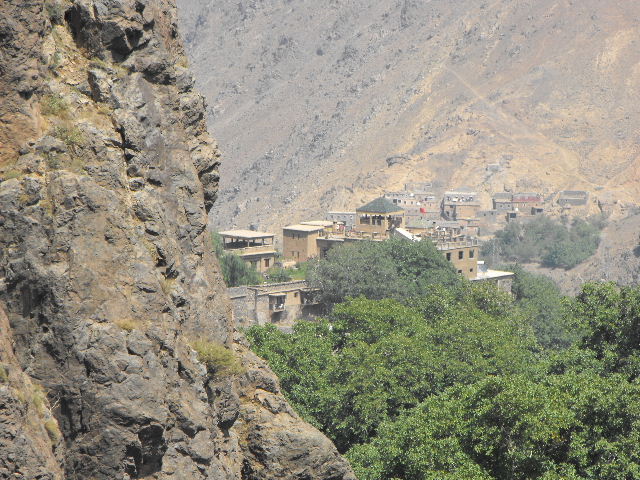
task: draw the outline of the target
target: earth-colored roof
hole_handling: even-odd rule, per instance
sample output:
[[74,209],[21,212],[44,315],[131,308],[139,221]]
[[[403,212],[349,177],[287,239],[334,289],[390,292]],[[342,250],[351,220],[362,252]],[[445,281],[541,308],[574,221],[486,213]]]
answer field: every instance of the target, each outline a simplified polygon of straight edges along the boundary
[[230,230],[228,231],[224,231],[218,232],[221,236],[225,237],[229,237],[245,239],[256,239],[274,237],[276,234],[265,232],[256,231],[248,230]]
[[322,226],[325,227],[329,227],[333,226],[333,222],[326,220],[312,220],[314,221],[309,221],[301,222],[301,225]]
[[313,232],[322,230],[325,228],[322,226],[314,225],[300,224],[296,224],[294,225],[290,225],[283,228],[283,230],[287,230],[303,232]]
[[379,197],[365,205],[360,207],[356,209],[356,212],[369,213],[379,213],[383,214],[399,212],[405,210],[387,199],[383,197]]

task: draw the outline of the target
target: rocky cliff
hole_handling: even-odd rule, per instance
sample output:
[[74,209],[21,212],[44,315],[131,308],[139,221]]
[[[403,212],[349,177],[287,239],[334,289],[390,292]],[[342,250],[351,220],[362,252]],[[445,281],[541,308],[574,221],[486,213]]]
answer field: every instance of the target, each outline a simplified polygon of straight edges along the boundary
[[[0,95],[2,106],[0,129],[0,466],[0,478],[77,479],[163,478],[190,479],[354,479],[349,467],[323,435],[300,420],[280,395],[277,379],[258,358],[251,354],[235,331],[224,287],[207,238],[207,213],[216,199],[219,150],[206,131],[203,99],[194,91],[176,26],[172,0],[104,0],[42,1],[6,0],[0,6]],[[204,358],[203,344],[218,354]]]

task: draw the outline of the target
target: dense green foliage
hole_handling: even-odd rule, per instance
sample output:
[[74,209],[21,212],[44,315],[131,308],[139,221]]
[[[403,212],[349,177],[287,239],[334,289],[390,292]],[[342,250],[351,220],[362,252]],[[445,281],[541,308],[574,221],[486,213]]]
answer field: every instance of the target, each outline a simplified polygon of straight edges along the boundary
[[238,256],[230,252],[224,250],[220,236],[216,233],[212,233],[212,240],[214,252],[218,258],[221,268],[224,281],[228,287],[233,287],[243,285],[253,285],[258,284],[264,281],[264,277],[252,267],[245,262]]
[[497,232],[494,239],[484,244],[482,254],[494,260],[511,261],[522,263],[537,262],[553,268],[559,267],[569,269],[581,263],[595,253],[600,241],[600,231],[604,226],[604,220],[600,217],[594,217],[586,220],[575,218],[568,226],[548,217],[540,216],[527,223],[515,221],[510,223],[502,230]]
[[394,478],[417,480],[428,479],[588,479],[640,479],[640,464],[637,452],[637,442],[640,431],[640,387],[619,375],[604,377],[591,373],[573,373],[551,375],[534,379],[521,375],[505,377],[489,377],[471,385],[460,385],[429,399],[397,419],[381,426],[379,435],[370,443],[353,448],[348,454],[362,480],[383,480]]
[[[319,322],[299,322],[290,335],[270,326],[251,328],[247,333],[253,347],[279,375],[287,397],[303,417],[325,432],[351,461],[360,480],[575,479],[640,479],[640,381],[640,288],[620,288],[612,284],[587,284],[575,299],[563,299],[552,281],[517,268],[512,296],[484,284],[454,283],[454,289],[447,285],[448,277],[436,268],[435,281],[420,280],[419,287],[397,287],[411,276],[387,270],[396,299],[386,299],[375,275],[350,276],[350,292],[369,293],[377,298],[348,298]],[[360,268],[366,256],[341,256],[343,269]],[[409,265],[424,261],[422,250],[413,250],[413,256],[402,259]]]
[[[526,371],[533,362],[536,345],[532,330],[508,313],[510,301],[507,295],[496,292],[473,291],[462,301],[458,301],[440,287],[412,308],[390,299],[372,301],[361,297],[336,306],[327,319],[319,323],[300,322],[294,328],[294,334],[284,334],[272,326],[251,328],[248,333],[255,351],[266,359],[277,373],[292,403],[313,423],[329,434],[342,451],[369,439],[382,421],[392,418],[430,396],[458,383],[471,383],[487,376]],[[481,301],[493,312],[484,311],[475,304]]]
[[496,479],[640,479],[640,457],[637,446],[640,439],[640,386],[638,382],[640,351],[637,332],[640,325],[640,287],[618,289],[614,284],[587,284],[573,304],[572,319],[584,334],[580,342],[569,349],[538,360],[537,374],[490,376],[473,384],[458,384],[438,395],[432,396],[415,408],[380,425],[377,435],[370,442],[351,448],[349,455],[362,480],[447,478]]
[[382,242],[355,242],[330,250],[326,258],[321,261],[315,262],[308,272],[307,278],[312,286],[321,289],[321,299],[324,303],[331,304],[339,303],[348,297],[357,297],[362,295],[370,299],[392,298],[400,300],[418,296],[429,286],[438,284],[453,287],[460,287],[461,280],[451,265],[435,247],[432,242],[409,242],[399,239],[392,239]]
[[248,333],[255,350],[267,360],[281,378],[287,396],[302,415],[324,431],[350,459],[361,480],[482,479],[640,479],[640,386],[636,380],[640,373],[640,288],[619,288],[612,284],[588,284],[567,310],[563,309],[582,338],[565,350],[541,350],[514,299],[485,287],[469,289],[461,300],[436,286],[411,308],[394,300],[351,299],[340,305],[321,323],[300,322],[291,336],[271,327],[253,327]]
[[552,279],[545,276],[529,272],[517,265],[511,265],[501,268],[515,273],[512,289],[516,305],[521,309],[523,315],[534,329],[538,341],[544,348],[565,348],[577,340],[579,334],[574,325],[568,322],[565,314],[566,302],[561,293],[559,288]]
[[265,276],[269,282],[277,283],[280,282],[288,282],[292,280],[291,270],[278,267],[272,267],[267,271]]

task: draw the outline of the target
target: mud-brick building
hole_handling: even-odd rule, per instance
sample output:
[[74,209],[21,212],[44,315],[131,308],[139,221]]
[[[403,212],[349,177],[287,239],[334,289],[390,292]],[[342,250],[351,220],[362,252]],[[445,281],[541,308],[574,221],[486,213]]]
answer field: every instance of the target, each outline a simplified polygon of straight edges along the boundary
[[325,226],[321,225],[296,224],[283,227],[283,255],[286,260],[292,260],[298,262],[303,262],[320,254],[316,240],[325,234]]
[[356,224],[354,228],[355,231],[368,234],[373,238],[377,238],[386,237],[392,229],[402,226],[404,221],[404,209],[396,205],[384,197],[380,197],[356,209]]
[[319,226],[323,227],[325,233],[333,233],[335,226],[335,225],[332,221],[324,220],[311,220],[313,221],[308,221],[300,222],[301,225]]
[[224,250],[240,256],[244,261],[261,273],[266,271],[274,265],[276,257],[276,252],[274,244],[275,235],[271,233],[247,230],[230,230],[228,231],[219,232],[223,245]]
[[513,194],[509,192],[498,192],[493,195],[492,200],[493,206],[493,210],[500,212],[508,212],[513,210],[513,201],[512,203]]
[[433,190],[433,182],[409,182],[404,185],[405,192],[406,190],[415,194],[430,194]]
[[345,232],[350,231],[355,227],[356,221],[356,212],[338,211],[331,211],[326,214],[326,219],[334,224],[334,230],[339,231]]
[[492,198],[494,210],[507,213],[516,212],[521,215],[529,216],[543,213],[544,209],[544,198],[540,194],[532,192],[517,193],[513,194],[508,192],[499,192],[494,194]]
[[471,281],[476,282],[485,282],[492,283],[502,290],[511,294],[513,282],[515,278],[515,274],[513,272],[494,270],[488,268],[484,261],[478,261],[477,270],[477,274],[475,278],[470,278]]
[[466,220],[475,219],[480,208],[480,203],[478,193],[460,189],[462,190],[448,191],[444,194],[441,205],[441,212],[444,219],[451,220]]
[[504,211],[500,211],[496,209],[490,210],[482,210],[477,213],[478,223],[478,235],[490,235],[500,228],[506,221],[506,214]]
[[541,194],[530,192],[523,193],[517,193],[513,195],[512,200],[513,209],[527,215],[534,215],[542,213],[544,209],[544,199]]
[[413,217],[417,217],[425,219],[436,219],[440,217],[440,202],[433,193],[427,192],[414,192],[407,189],[409,183],[403,191],[387,192],[383,197],[396,205],[403,208],[405,218]]
[[469,279],[477,278],[477,264],[479,256],[479,243],[477,239],[462,239],[457,241],[441,242],[436,243],[436,248],[444,255],[447,260],[451,262],[458,273]]
[[316,300],[316,290],[308,287],[307,281],[291,281],[293,282],[275,283],[252,286],[232,287],[228,289],[232,304],[234,318],[239,326],[245,328],[254,325],[262,325],[270,323],[283,327],[291,327],[297,320],[314,318],[322,312],[322,307]]
[[587,205],[589,200],[589,192],[585,191],[570,191],[566,190],[559,193],[557,201],[558,205],[564,208],[578,207],[582,207]]

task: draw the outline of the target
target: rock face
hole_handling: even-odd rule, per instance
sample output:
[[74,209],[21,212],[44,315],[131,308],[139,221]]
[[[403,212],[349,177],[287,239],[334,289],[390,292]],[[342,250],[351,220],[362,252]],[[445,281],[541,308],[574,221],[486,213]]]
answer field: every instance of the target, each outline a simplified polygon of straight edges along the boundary
[[[62,477],[60,447],[61,438],[59,428],[44,395],[44,391],[32,382],[28,375],[24,374],[13,352],[12,337],[8,319],[3,309],[0,308],[0,461],[0,478],[35,478],[50,480]],[[52,452],[55,448],[57,455]]]
[[[3,147],[0,167],[0,299],[10,323],[0,317],[0,478],[117,479],[121,478],[238,479],[354,479],[349,466],[325,437],[298,418],[281,396],[276,378],[236,337],[226,294],[206,231],[207,214],[217,195],[219,151],[205,129],[203,99],[194,92],[176,27],[174,6],[171,0],[80,0],[44,3],[7,0],[0,5],[0,42],[3,74],[0,84],[5,120],[0,126]],[[243,365],[243,372],[231,376],[215,365],[204,366],[191,346],[196,338],[219,348],[226,344]]]

